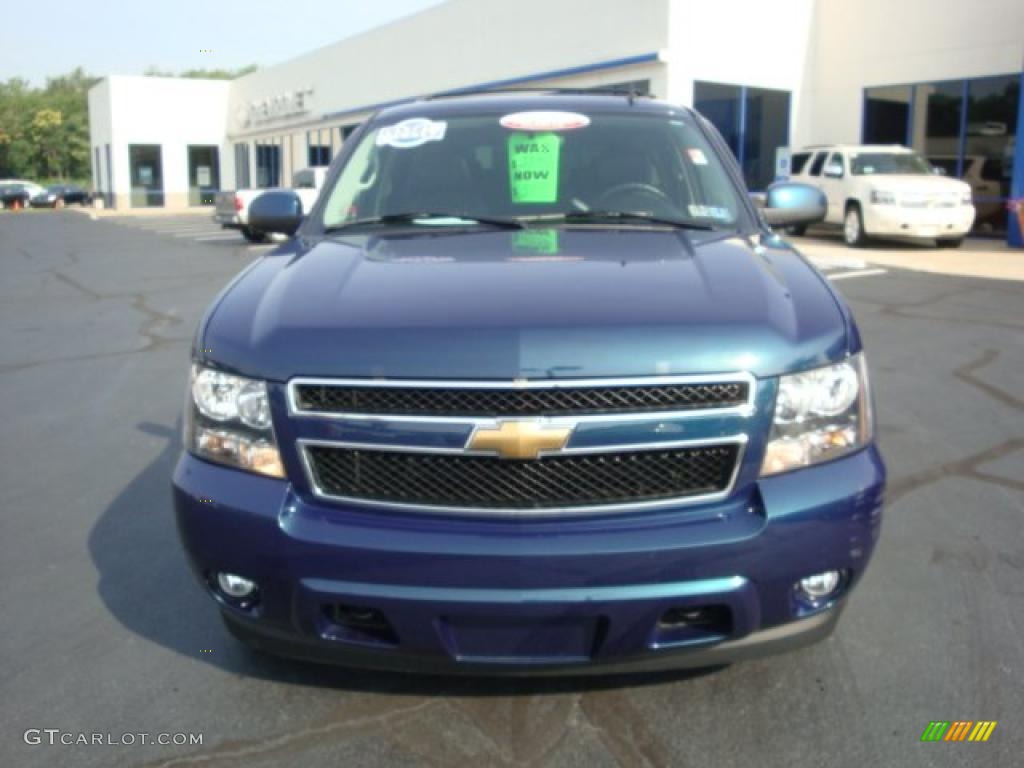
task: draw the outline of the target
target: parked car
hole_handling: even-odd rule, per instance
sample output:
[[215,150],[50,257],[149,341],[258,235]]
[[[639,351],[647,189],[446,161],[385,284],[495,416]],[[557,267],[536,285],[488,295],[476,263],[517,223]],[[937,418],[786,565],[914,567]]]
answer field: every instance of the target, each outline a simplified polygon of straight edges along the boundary
[[[807,148],[792,155],[792,180],[813,184],[824,192],[829,202],[825,223],[842,227],[844,241],[851,247],[863,246],[872,237],[891,237],[934,240],[938,247],[958,248],[970,230],[975,216],[970,187],[964,182],[938,174],[930,163],[918,154],[904,147],[868,145],[828,145]],[[802,229],[790,230],[795,234],[802,234]]]
[[44,190],[38,185],[32,182],[21,180],[6,180],[0,182],[0,208],[27,208],[32,198]]
[[31,198],[31,206],[36,207],[46,207],[61,208],[68,204],[88,205],[91,201],[91,194],[85,189],[72,185],[52,185]]
[[[1009,169],[1003,158],[996,156],[964,155],[961,178],[970,186],[976,212],[975,227],[985,229],[1001,228],[1005,226],[1006,209],[1005,200],[1009,195],[1010,184]],[[927,158],[932,165],[942,170],[945,176],[957,178],[957,157],[950,155],[931,155]]]
[[857,327],[842,296],[797,251],[767,228],[816,220],[824,214],[824,195],[805,184],[772,184],[760,212],[750,201],[729,148],[708,121],[685,107],[627,94],[506,93],[429,99],[386,108],[353,137],[311,212],[293,190],[265,191],[249,207],[249,227],[294,237],[253,264],[218,295],[195,334],[185,416],[185,448],[173,476],[176,523],[193,570],[232,631],[247,644],[284,655],[363,666],[436,673],[560,673],[707,666],[805,644],[827,636],[867,566],[879,534],[885,471],[875,440],[867,367]]
[[[239,229],[246,240],[256,243],[266,242],[267,233],[254,230],[248,223],[248,211],[252,200],[269,190],[262,188],[245,189],[223,191],[216,194],[214,200],[215,207],[214,220],[225,228]],[[293,176],[291,189],[295,190],[302,201],[306,212],[312,208],[323,185],[328,169],[324,167],[313,167],[298,171]]]

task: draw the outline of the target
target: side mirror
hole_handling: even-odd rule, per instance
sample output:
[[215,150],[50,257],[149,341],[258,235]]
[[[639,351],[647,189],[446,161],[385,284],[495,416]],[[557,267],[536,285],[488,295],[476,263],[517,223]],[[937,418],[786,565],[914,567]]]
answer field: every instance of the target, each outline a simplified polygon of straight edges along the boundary
[[827,210],[827,200],[823,192],[817,188],[807,184],[792,182],[777,182],[768,186],[764,195],[764,206],[761,212],[766,223],[770,226],[808,225],[824,220]]
[[825,165],[823,171],[825,177],[832,178],[843,178],[843,167],[838,163],[830,163]]
[[935,175],[943,176],[947,175],[946,169],[940,166],[932,166],[932,173]]
[[264,234],[277,233],[293,236],[303,220],[303,208],[301,199],[292,190],[271,190],[261,194],[250,203],[248,217],[248,227]]

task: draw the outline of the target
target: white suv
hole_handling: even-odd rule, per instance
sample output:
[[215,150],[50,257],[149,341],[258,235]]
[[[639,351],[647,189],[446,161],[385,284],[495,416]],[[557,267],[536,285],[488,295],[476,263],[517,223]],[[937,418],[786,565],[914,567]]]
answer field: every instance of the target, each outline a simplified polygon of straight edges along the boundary
[[[827,197],[828,207],[825,223],[842,226],[844,239],[848,246],[862,246],[871,236],[924,239],[934,239],[939,247],[957,248],[970,230],[975,218],[970,186],[965,182],[945,177],[920,155],[902,146],[832,145],[809,147],[791,156],[792,180],[807,183],[820,189]],[[790,230],[794,234],[802,234],[801,230]]]

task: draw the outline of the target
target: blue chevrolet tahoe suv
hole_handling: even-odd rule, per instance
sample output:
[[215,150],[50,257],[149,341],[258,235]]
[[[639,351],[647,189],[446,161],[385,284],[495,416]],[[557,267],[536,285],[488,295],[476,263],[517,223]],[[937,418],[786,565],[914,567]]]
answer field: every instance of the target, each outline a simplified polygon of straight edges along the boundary
[[192,567],[234,634],[252,647],[294,657],[405,671],[538,674],[709,666],[805,644],[827,636],[867,565],[879,532],[885,472],[875,441],[867,369],[856,325],[844,301],[817,270],[767,226],[808,221],[825,213],[819,193],[796,184],[775,185],[761,208],[752,204],[727,146],[707,121],[685,107],[626,95],[504,92],[418,100],[382,110],[346,142],[311,212],[287,191],[269,192],[253,203],[252,226],[295,236],[242,272],[215,300],[196,331],[185,416],[184,451],[173,478],[178,527]]

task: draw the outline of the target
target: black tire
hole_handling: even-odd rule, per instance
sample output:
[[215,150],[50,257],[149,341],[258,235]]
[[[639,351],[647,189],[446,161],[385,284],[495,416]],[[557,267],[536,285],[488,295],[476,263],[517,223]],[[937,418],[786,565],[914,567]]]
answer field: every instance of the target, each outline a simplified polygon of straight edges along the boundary
[[243,236],[248,242],[257,244],[267,242],[267,235],[262,232],[258,232],[248,227],[242,227],[241,232]]
[[807,229],[807,225],[791,225],[784,227],[784,232],[789,235],[799,237],[805,235]]
[[852,203],[847,206],[844,216],[843,225],[843,239],[847,246],[852,247],[863,247],[868,241],[868,237],[864,229],[863,218],[859,203]]
[[943,249],[952,249],[959,248],[964,242],[963,236],[958,238],[940,239],[936,241],[936,247]]

